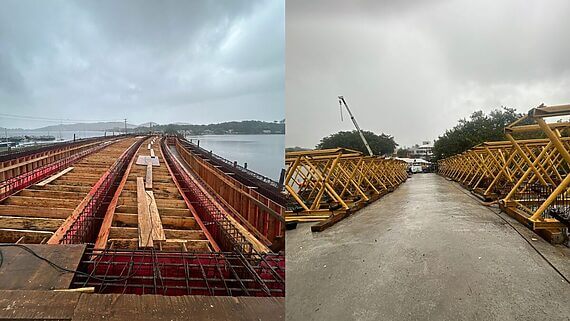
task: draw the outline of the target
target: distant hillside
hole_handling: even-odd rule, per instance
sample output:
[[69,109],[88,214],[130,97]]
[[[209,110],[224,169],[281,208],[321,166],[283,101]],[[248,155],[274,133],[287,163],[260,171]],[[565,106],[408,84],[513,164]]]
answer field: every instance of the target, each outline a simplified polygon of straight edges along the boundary
[[[216,124],[200,125],[173,124],[153,126],[153,130],[167,132],[165,133],[184,132],[195,135],[216,134],[285,134],[285,124],[281,121],[269,122],[250,120],[247,121],[236,121],[220,123]],[[148,130],[148,126],[144,127],[140,127],[134,130],[143,132]]]
[[[124,130],[124,122],[98,122],[96,123],[81,123],[56,125],[52,125],[35,129],[35,131],[56,131],[60,130],[65,131],[111,131],[113,128],[116,131],[120,130]],[[135,128],[138,126],[126,123],[128,128]]]

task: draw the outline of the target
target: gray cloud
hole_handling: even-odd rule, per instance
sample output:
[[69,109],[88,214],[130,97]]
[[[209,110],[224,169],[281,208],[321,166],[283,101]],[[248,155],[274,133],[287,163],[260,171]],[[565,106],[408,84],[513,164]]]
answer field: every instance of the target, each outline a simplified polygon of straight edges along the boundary
[[[285,70],[284,43],[285,19],[283,2],[267,0],[259,1],[203,1],[2,1],[0,13],[0,108],[3,113],[75,119],[120,119],[126,117],[134,124],[152,120],[161,123],[178,121],[196,123],[203,123],[242,119],[274,120],[284,118],[284,76]],[[43,124],[0,118],[0,126],[18,127],[35,127]]]
[[397,142],[408,146],[426,139],[434,139],[476,109],[489,110],[503,105],[517,108],[522,112],[543,102],[549,104],[568,103],[570,98],[570,62],[567,58],[570,53],[570,23],[565,17],[570,8],[570,3],[563,1],[402,1],[310,1],[291,0],[287,2],[287,72],[286,76],[287,124],[287,146],[314,146],[321,137],[340,130],[350,130],[354,127],[350,121],[340,122],[337,95],[345,95],[363,129],[393,134]]

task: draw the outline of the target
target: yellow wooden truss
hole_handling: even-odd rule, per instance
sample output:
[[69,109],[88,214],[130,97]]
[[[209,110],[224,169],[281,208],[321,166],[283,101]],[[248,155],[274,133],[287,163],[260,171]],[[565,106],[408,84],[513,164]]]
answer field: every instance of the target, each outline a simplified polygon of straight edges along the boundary
[[[438,161],[438,173],[460,183],[466,188],[471,190],[487,199],[497,199],[506,211],[535,230],[549,230],[550,235],[566,227],[564,222],[570,211],[570,196],[569,192],[570,178],[570,138],[561,135],[570,128],[570,123],[561,121],[547,123],[544,118],[566,116],[570,115],[570,105],[547,106],[543,105],[530,110],[528,114],[505,128],[506,141],[486,142],[460,154]],[[515,139],[516,134],[532,132],[537,136],[547,137],[536,139]]]
[[286,163],[287,169],[284,184],[289,196],[289,203],[286,215],[287,220],[308,221],[316,221],[328,218],[333,211],[345,211],[359,207],[372,201],[393,190],[407,178],[406,163],[402,161],[374,156],[366,156],[360,152],[342,148],[292,152],[286,153]]

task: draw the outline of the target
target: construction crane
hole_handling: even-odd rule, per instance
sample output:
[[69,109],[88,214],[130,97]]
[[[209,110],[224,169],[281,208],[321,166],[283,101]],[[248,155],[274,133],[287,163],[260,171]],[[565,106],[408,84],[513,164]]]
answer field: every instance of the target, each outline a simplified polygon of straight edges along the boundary
[[343,120],[342,117],[342,105],[344,105],[349,114],[351,119],[357,130],[363,142],[367,149],[370,156],[373,156],[373,153],[367,141],[364,136],[362,131],[357,123],[357,122],[345,100],[343,96],[338,96],[341,116],[341,121]]

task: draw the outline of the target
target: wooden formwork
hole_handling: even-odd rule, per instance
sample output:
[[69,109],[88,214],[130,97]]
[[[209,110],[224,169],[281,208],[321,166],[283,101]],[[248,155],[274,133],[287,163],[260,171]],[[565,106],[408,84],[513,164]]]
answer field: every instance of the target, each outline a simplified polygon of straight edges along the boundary
[[295,152],[286,153],[286,163],[287,169],[284,184],[289,196],[289,202],[286,214],[287,221],[310,222],[328,220],[335,221],[375,200],[389,192],[393,191],[396,187],[407,179],[407,164],[402,161],[374,156],[367,156],[357,151],[341,148],[331,149]]
[[80,211],[90,198],[89,192],[102,176],[128,146],[134,142],[135,138],[126,138],[107,145],[97,152],[89,155],[78,161],[62,171],[43,183],[32,185],[0,201],[0,242],[37,243],[47,243],[54,237],[54,233],[61,228],[68,219]]
[[83,141],[71,143],[59,144],[54,146],[43,148],[37,151],[33,151],[18,153],[14,156],[10,155],[5,155],[0,158],[0,182],[2,182],[36,169],[47,164],[63,159],[86,150],[92,147],[100,144],[104,141],[109,141],[109,139],[100,138],[96,138]]
[[[530,110],[528,114],[505,128],[506,141],[484,143],[465,152],[439,161],[438,165],[440,174],[458,182],[488,200],[498,200],[501,206],[507,213],[556,244],[567,239],[567,231],[570,208],[570,191],[568,187],[570,183],[570,137],[566,137],[570,122],[560,121],[547,123],[544,118],[566,116],[570,115],[570,105],[550,106],[543,105]],[[530,133],[537,137],[547,137],[535,139],[515,139],[516,134]]]
[[219,168],[213,165],[183,146],[178,138],[171,138],[171,142],[182,159],[191,169],[196,174],[197,174],[212,191],[221,197],[221,203],[233,217],[261,242],[275,251],[283,250],[285,245],[284,241],[285,231],[284,206],[257,192],[255,186],[247,186],[223,171]]
[[[96,241],[96,248],[123,249],[156,248],[164,250],[199,251],[207,252],[219,249],[213,240],[204,231],[195,210],[183,198],[164,159],[159,138],[155,136],[149,138],[139,147],[129,165],[104,217],[102,226]],[[150,157],[152,153],[158,161],[156,167],[149,163],[140,163],[139,157]]]

